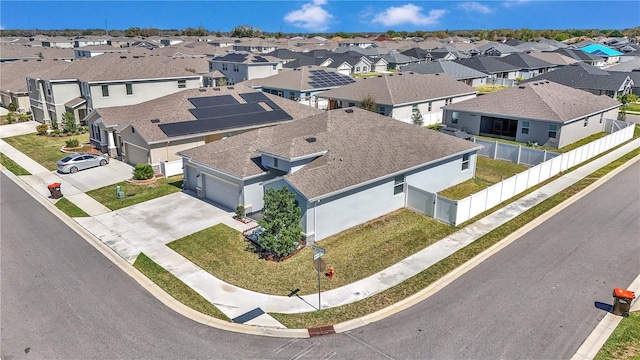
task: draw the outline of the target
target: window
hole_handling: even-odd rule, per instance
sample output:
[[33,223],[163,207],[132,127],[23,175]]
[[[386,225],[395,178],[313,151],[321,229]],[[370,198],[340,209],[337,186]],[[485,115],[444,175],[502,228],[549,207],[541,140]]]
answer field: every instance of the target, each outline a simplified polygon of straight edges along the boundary
[[445,106],[450,104],[452,103],[452,99],[450,98],[446,99],[445,100]]
[[452,112],[452,116],[451,120],[452,124],[458,124],[459,115],[458,112]]
[[132,85],[131,83],[127,83],[126,85],[125,83],[126,89],[126,94],[128,95],[132,95],[133,93]]
[[385,115],[385,111],[386,111],[385,107],[381,106],[379,108],[379,114],[384,115]]
[[234,64],[233,67],[233,71],[235,72],[239,72],[239,66],[236,64]]
[[394,195],[400,194],[404,192],[405,176],[405,174],[403,174],[395,176],[394,181]]
[[277,168],[278,166],[278,158],[273,158],[273,166]]
[[178,88],[186,88],[186,80],[178,80]]
[[102,85],[101,87],[102,91],[102,95],[103,97],[107,97],[109,96],[109,92],[108,85]]
[[603,122],[604,113],[601,113],[600,116],[599,123],[602,124]]
[[91,125],[93,132],[92,130],[93,138],[94,139],[98,141],[102,141],[101,140],[100,128],[97,126],[93,124]]
[[359,73],[360,71],[360,67],[356,67],[356,73]]
[[551,138],[556,138],[557,136],[558,125],[556,124],[550,124],[548,129],[548,137]]
[[530,124],[530,122],[528,121],[524,121],[522,122],[522,126],[521,133],[524,134],[529,134]]
[[412,107],[412,112],[414,113],[418,111],[418,106],[417,104],[413,104]]
[[462,159],[462,165],[461,169],[462,171],[467,170],[469,169],[470,163],[470,155],[468,154],[463,154]]
[[428,111],[431,112],[432,110],[432,102],[429,102],[428,105]]
[[348,103],[348,107],[354,107],[355,105],[355,103]]
[[222,66],[222,70],[224,71],[228,70],[227,64],[223,63]]
[[583,127],[587,127],[588,125],[589,118],[585,118],[583,123]]
[[277,64],[273,64],[272,67],[273,70],[277,70]]

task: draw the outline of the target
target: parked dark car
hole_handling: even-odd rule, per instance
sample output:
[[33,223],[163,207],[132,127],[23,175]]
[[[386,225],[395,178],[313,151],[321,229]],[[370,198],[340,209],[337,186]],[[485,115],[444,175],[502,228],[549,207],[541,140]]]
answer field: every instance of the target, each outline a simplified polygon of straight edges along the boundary
[[109,163],[109,159],[106,155],[102,154],[75,153],[67,156],[57,162],[57,170],[62,173],[75,173],[81,170],[99,166],[104,166]]

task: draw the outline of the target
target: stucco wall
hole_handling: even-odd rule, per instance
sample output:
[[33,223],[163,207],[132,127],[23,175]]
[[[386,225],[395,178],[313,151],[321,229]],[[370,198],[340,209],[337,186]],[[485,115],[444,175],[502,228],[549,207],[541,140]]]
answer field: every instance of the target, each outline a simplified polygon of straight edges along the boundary
[[[185,88],[178,88],[178,79],[174,79],[161,81],[145,81],[114,83],[94,83],[90,84],[90,91],[92,102],[91,104],[93,108],[100,108],[116,106],[121,106],[137,104],[181,91],[187,89],[200,87],[201,79],[199,78],[186,79]],[[126,83],[132,83],[133,95],[127,95],[126,93]],[[102,91],[102,85],[108,85],[109,96],[103,98]]]
[[170,141],[169,143],[157,144],[153,144],[151,147],[151,165],[162,161],[172,161],[179,160],[183,157],[176,155],[178,152],[193,148],[205,144],[204,137],[196,137],[198,138],[185,139],[177,141]]
[[415,170],[407,174],[406,179],[407,184],[420,189],[434,193],[458,184],[474,177],[477,159],[477,155],[475,151],[469,155],[469,168],[462,171],[462,155],[430,165],[429,167]]

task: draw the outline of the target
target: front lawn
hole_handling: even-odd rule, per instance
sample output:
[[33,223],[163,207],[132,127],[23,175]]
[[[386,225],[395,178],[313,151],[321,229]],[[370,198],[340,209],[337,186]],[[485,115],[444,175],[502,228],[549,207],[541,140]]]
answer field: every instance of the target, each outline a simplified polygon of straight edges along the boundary
[[439,192],[439,195],[455,200],[459,200],[467,197],[501,181],[522,172],[527,170],[528,166],[512,163],[507,161],[491,159],[483,156],[477,156],[476,176],[473,178],[462,183]]
[[[323,258],[327,266],[335,267],[335,276],[333,280],[322,276],[322,287],[323,291],[343,286],[370,276],[400,261],[451,234],[456,228],[409,210],[402,209],[362,225],[345,231],[322,241],[320,246],[327,250]],[[224,225],[220,224],[167,244],[174,250],[215,276],[237,286],[259,292],[277,295],[286,295],[294,289],[299,288],[301,295],[317,293],[317,273],[313,266],[312,259],[314,252],[307,247],[291,258],[279,263],[260,259],[253,251],[253,246],[243,238],[240,233]]]
[[[122,182],[86,192],[86,194],[93,198],[108,208],[113,211],[153,199],[174,193],[182,190],[182,183],[183,175],[178,175],[167,178],[161,178],[157,179],[157,183],[150,185],[138,185],[127,182]],[[125,195],[123,199],[116,198],[116,186],[120,186]]]
[[620,107],[620,110],[624,110],[634,112],[640,112],[640,103],[629,103],[625,105]]
[[4,154],[0,152],[0,164],[2,164],[8,170],[14,174],[18,176],[25,175],[31,175],[28,171],[15,162]]
[[600,350],[593,360],[625,360],[640,359],[640,312],[631,312],[628,318],[623,318],[619,324]]
[[60,151],[65,146],[67,140],[77,139],[81,145],[89,142],[89,133],[85,134],[63,137],[52,137],[34,134],[30,134],[6,138],[3,140],[21,152],[51,171],[56,170],[57,166],[57,161],[63,158],[66,155]]

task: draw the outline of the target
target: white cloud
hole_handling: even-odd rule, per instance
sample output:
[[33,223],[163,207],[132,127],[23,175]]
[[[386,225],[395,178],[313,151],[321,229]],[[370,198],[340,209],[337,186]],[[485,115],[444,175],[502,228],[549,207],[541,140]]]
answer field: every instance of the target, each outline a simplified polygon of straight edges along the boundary
[[531,0],[511,0],[507,1],[504,1],[502,5],[506,7],[509,7],[526,3],[527,3]]
[[488,14],[492,12],[492,11],[493,10],[488,7],[477,2],[464,2],[460,4],[459,3],[458,7],[463,10],[470,12],[475,12],[483,14]]
[[322,6],[327,4],[327,0],[312,0],[311,2],[303,5],[298,9],[290,12],[285,15],[284,20],[292,25],[313,31],[324,31],[328,29],[329,23],[333,17],[329,12],[325,10]]
[[385,26],[394,26],[406,24],[419,25],[421,26],[437,24],[440,17],[442,17],[446,12],[446,10],[440,10],[436,9],[432,10],[426,15],[422,13],[422,8],[410,3],[405,5],[396,7],[391,7],[376,15],[372,21],[374,23],[379,23]]

